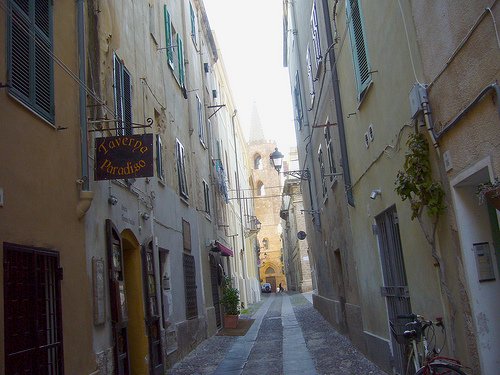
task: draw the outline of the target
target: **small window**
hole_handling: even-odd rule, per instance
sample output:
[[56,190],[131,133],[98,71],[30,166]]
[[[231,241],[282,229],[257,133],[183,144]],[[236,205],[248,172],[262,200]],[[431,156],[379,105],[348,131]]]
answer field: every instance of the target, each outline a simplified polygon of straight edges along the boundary
[[295,116],[295,120],[297,124],[297,128],[301,131],[303,124],[303,111],[301,93],[301,88],[299,75],[298,70],[295,75],[295,81],[293,91]]
[[320,146],[318,150],[318,161],[320,169],[321,178],[322,188],[322,196],[325,197],[326,197],[328,189],[327,191],[327,189],[325,181],[325,169],[324,162],[323,151]]
[[260,170],[264,167],[262,165],[262,160],[261,155],[257,154],[254,158],[254,169]]
[[347,5],[346,7],[349,27],[354,68],[358,94],[358,100],[362,99],[371,81],[371,77],[365,31],[364,26],[364,20],[361,9],[359,0],[347,0]]
[[188,191],[186,175],[185,158],[185,154],[183,145],[181,144],[179,140],[176,140],[176,157],[178,173],[179,186],[179,190],[180,194],[183,198],[187,199],[189,198]]
[[197,24],[196,14],[194,9],[191,3],[189,4],[190,8],[190,13],[191,33],[191,37],[196,48],[197,44],[197,27],[196,22]]
[[7,42],[9,93],[18,99],[45,119],[54,122],[54,77],[53,60],[51,56],[53,48],[53,1],[42,0],[7,1],[8,7],[8,38]]
[[321,45],[320,40],[319,27],[317,11],[316,1],[313,1],[313,4],[310,24],[311,28],[312,38],[315,55],[315,67],[317,72],[322,61]]
[[114,85],[115,103],[116,125],[117,135],[133,135],[132,124],[132,97],[131,77],[123,63],[115,53],[114,55]]
[[162,142],[160,134],[156,135],[156,151],[157,149],[156,157],[157,177],[162,180],[164,180],[165,175],[164,177],[163,158],[163,147]]
[[264,238],[262,241],[263,247],[266,250],[270,249],[269,248],[269,240],[268,238]]
[[200,141],[205,148],[206,146],[206,140],[204,123],[203,118],[203,105],[201,100],[197,94],[196,97],[197,104],[198,126],[198,132]]
[[204,199],[204,208],[206,213],[210,215],[210,191],[209,184],[204,180],[201,182],[203,183]]
[[314,103],[315,96],[314,85],[313,70],[311,61],[310,48],[308,45],[307,49],[306,58],[307,70],[309,87],[310,103],[311,108],[313,107]]
[[[327,155],[329,167],[330,181],[333,181],[333,174],[336,173],[336,168],[334,159],[333,146],[330,127],[326,126],[324,130],[324,136],[325,138]],[[327,123],[328,125],[328,121],[327,119]]]
[[264,183],[261,181],[260,180],[257,184],[257,196],[265,196],[265,190]]

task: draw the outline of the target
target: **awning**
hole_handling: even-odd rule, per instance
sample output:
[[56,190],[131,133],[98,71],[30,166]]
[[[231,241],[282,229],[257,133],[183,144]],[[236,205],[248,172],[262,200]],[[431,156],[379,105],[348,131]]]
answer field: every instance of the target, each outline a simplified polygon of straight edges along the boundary
[[233,251],[219,242],[217,240],[216,242],[216,246],[220,251],[222,256],[233,256]]

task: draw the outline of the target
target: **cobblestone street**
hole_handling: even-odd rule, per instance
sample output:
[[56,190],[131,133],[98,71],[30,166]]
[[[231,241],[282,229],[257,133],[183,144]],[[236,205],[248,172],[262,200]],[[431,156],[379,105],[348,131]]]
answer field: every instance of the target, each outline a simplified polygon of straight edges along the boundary
[[379,368],[367,359],[343,336],[334,329],[314,308],[311,302],[311,294],[288,293],[274,294],[263,296],[263,301],[256,306],[251,306],[251,315],[240,317],[256,319],[245,336],[214,336],[206,340],[167,373],[171,375],[198,375],[205,374],[228,375],[277,375],[281,374],[290,375],[294,374],[301,375],[327,374],[338,375],[386,375]]

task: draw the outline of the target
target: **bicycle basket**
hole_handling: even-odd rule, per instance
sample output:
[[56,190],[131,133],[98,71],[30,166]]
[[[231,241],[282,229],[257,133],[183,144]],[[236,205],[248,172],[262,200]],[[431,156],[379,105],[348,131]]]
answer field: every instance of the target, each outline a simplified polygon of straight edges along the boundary
[[397,342],[397,343],[405,345],[409,342],[408,338],[404,336],[404,333],[407,328],[406,327],[406,323],[401,323],[389,321],[391,333]]

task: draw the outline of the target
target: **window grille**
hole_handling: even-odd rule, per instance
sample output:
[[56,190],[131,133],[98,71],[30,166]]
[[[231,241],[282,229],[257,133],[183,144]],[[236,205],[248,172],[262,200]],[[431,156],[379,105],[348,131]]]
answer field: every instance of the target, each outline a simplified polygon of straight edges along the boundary
[[32,373],[33,369],[38,369],[36,373],[58,375],[63,374],[63,345],[60,282],[62,275],[62,271],[59,267],[59,258],[58,253],[46,250],[4,243],[4,307],[5,335],[4,339],[5,349],[5,373],[9,374],[26,373]]
[[186,313],[186,318],[191,319],[196,318],[198,313],[197,309],[196,286],[196,280],[195,263],[194,256],[187,254],[183,254],[183,259],[184,281],[185,285]]

